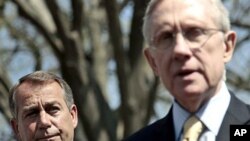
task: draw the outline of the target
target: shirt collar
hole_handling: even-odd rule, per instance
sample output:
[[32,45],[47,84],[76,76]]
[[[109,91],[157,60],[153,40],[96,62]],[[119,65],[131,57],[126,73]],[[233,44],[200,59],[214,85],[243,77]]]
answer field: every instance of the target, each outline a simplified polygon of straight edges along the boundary
[[184,109],[175,101],[174,100],[173,107],[173,119],[175,131],[175,136],[177,141],[179,137],[180,139],[181,130],[182,132],[182,127],[187,118],[190,116],[190,113],[189,113]]
[[[196,114],[196,116],[200,118],[200,119],[205,125],[213,134],[217,135],[221,124],[227,109],[229,105],[231,96],[230,95],[228,91],[227,87],[224,81],[223,80],[221,88],[218,93],[209,100]],[[184,123],[190,115],[191,114],[184,109],[175,101],[174,100],[173,107],[173,118],[175,130],[175,135],[177,140],[180,136],[182,131],[182,127]]]
[[206,126],[210,131],[216,135],[217,135],[219,130],[225,114],[229,105],[231,97],[228,90],[226,85],[224,81],[223,81],[221,89],[220,89],[218,94],[211,98],[206,105],[199,110],[196,114],[200,119]]

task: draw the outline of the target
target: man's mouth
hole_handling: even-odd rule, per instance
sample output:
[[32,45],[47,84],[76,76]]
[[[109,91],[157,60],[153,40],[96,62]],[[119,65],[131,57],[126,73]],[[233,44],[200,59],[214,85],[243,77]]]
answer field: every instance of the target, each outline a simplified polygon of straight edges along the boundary
[[181,77],[187,76],[195,72],[199,72],[195,70],[181,70],[183,71],[180,71],[175,75]]
[[36,140],[40,141],[49,141],[54,139],[59,135],[50,135],[42,137]]

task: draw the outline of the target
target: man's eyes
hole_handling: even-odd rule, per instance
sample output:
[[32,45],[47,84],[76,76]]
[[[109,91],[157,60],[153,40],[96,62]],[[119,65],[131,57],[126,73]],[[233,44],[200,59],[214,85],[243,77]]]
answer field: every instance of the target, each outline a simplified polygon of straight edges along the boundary
[[161,33],[158,37],[157,39],[156,37],[156,41],[159,42],[166,40],[170,40],[174,38],[174,33],[168,32],[165,32]]
[[174,37],[174,33],[168,32],[164,32],[162,33],[157,37],[155,38],[154,42],[156,45],[161,44],[164,42],[164,43],[167,42],[172,41]]
[[60,108],[56,106],[52,107],[46,108],[46,112],[52,115],[53,115],[60,111]]
[[38,115],[39,114],[39,110],[34,110],[36,109],[28,111],[25,115],[25,118],[34,117]]
[[173,33],[169,32],[165,32],[165,34],[164,32],[160,38],[165,39],[172,39],[174,37]]
[[[45,110],[46,113],[52,116],[56,115],[60,110],[60,107],[56,106],[51,106],[53,107],[46,107]],[[33,109],[27,112],[26,113],[24,116],[26,118],[32,118],[38,116],[39,116],[39,115],[41,111],[38,109]]]
[[[205,32],[203,29],[199,28],[190,28],[188,29],[187,29],[183,31],[182,32],[182,33],[185,38],[189,38],[191,37],[193,38],[201,36],[205,34],[204,32]],[[155,40],[157,41],[172,40],[173,40],[177,33],[171,32],[165,31],[167,32],[164,32],[158,36],[159,37]]]
[[203,35],[204,34],[204,30],[200,28],[191,28],[187,30],[183,33],[185,33],[185,37],[190,37],[195,38]]

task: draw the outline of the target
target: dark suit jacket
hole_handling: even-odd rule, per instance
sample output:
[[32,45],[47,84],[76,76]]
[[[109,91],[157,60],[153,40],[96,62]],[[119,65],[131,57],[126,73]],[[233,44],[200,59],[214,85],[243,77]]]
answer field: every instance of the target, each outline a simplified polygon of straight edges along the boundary
[[[173,121],[172,116],[172,107],[167,115],[167,116],[144,128],[134,134],[128,138],[123,141],[175,141],[175,137]],[[230,133],[230,125],[233,124],[239,125],[246,124],[250,124],[250,106],[237,99],[234,95],[231,95],[231,100],[228,108],[224,118],[218,134],[216,138],[216,141],[229,141]]]

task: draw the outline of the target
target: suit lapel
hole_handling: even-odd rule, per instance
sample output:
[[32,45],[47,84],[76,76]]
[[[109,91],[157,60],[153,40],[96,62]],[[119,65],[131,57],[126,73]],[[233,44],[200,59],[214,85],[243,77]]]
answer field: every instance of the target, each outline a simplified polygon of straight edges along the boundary
[[158,128],[157,132],[159,132],[155,135],[160,135],[156,138],[160,140],[156,140],[159,141],[175,141],[175,133],[174,129],[173,120],[172,107],[169,111],[168,115],[164,118],[163,123],[162,123],[160,128]]
[[248,106],[236,98],[234,94],[231,94],[231,100],[228,108],[224,118],[218,134],[216,138],[216,141],[229,141],[230,133],[230,125],[234,124],[238,125],[247,124],[248,121],[249,123],[250,117],[250,111],[249,106]]

